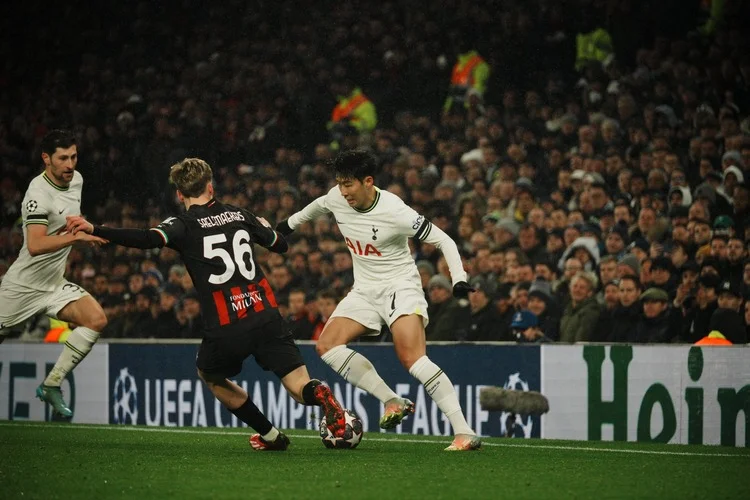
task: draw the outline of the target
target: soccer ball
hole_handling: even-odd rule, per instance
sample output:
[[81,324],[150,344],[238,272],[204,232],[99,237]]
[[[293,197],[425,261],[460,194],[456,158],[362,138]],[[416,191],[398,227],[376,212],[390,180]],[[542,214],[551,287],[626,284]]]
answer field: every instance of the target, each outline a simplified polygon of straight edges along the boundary
[[327,427],[325,415],[321,420],[319,429],[322,442],[327,448],[338,449],[352,449],[357,447],[361,440],[363,435],[363,429],[362,422],[351,410],[345,409],[345,416],[346,425],[343,437],[336,437],[331,433]]

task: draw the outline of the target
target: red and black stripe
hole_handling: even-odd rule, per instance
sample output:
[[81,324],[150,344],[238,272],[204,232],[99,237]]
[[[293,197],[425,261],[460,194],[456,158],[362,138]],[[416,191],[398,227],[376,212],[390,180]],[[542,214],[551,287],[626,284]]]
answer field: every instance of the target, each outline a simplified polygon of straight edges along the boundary
[[[212,293],[219,324],[221,327],[244,319],[255,313],[259,313],[267,309],[275,309],[278,307],[276,299],[272,289],[266,278],[263,278],[258,284],[252,283],[247,285],[246,290],[238,286],[230,288],[229,290],[217,290]],[[256,293],[260,300],[250,300]],[[241,298],[237,299],[246,293],[249,293],[249,297]]]

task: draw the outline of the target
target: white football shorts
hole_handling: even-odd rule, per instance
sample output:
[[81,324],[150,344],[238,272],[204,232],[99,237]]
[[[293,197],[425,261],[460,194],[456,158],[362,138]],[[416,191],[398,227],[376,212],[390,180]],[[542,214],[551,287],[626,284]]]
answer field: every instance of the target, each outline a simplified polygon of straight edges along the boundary
[[364,335],[376,335],[380,333],[382,324],[386,324],[389,328],[395,320],[404,315],[416,314],[422,317],[424,327],[426,327],[429,321],[427,310],[428,305],[423,291],[420,287],[410,283],[405,283],[399,286],[376,288],[353,288],[338,305],[330,317],[344,317],[354,320],[366,327],[369,331]]
[[64,280],[52,291],[41,291],[19,286],[5,282],[0,286],[0,330],[17,325],[40,313],[57,319],[57,315],[61,309],[70,303],[90,294],[80,286]]

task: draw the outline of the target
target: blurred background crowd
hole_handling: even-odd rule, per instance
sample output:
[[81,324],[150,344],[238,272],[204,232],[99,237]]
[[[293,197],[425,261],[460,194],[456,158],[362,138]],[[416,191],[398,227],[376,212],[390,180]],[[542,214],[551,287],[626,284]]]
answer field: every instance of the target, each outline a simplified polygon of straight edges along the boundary
[[[746,344],[750,321],[749,200],[750,134],[750,39],[746,31],[750,5],[739,0],[516,0],[343,2],[334,7],[307,0],[264,2],[82,3],[29,0],[0,20],[0,26],[13,42],[0,47],[3,62],[0,74],[0,277],[16,257],[23,240],[19,206],[30,179],[40,172],[39,140],[52,127],[75,130],[84,184],[83,213],[93,222],[122,227],[152,227],[179,209],[166,177],[170,166],[184,157],[198,156],[212,164],[219,199],[247,208],[274,223],[286,218],[335,184],[326,163],[341,149],[358,147],[373,151],[381,168],[375,184],[397,194],[456,240],[476,291],[463,303],[453,298],[446,264],[433,246],[412,244],[430,307],[429,341],[696,342],[708,338]],[[174,250],[146,251],[111,247],[72,249],[66,277],[82,285],[102,303],[110,320],[103,337],[199,338],[200,308],[189,276]],[[260,253],[262,264],[297,339],[317,339],[328,316],[352,284],[351,257],[332,219],[323,218],[296,231],[287,255]],[[18,336],[41,338],[67,327],[42,317],[18,328]],[[49,21],[43,30],[26,31],[27,22],[42,11]]]

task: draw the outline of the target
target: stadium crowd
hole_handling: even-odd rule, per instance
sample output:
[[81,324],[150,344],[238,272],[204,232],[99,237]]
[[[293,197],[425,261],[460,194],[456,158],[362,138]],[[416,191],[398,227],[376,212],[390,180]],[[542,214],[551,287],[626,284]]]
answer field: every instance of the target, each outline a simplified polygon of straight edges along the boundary
[[[254,11],[238,1],[212,3],[184,0],[181,10],[146,2],[133,7],[106,2],[82,9],[74,3],[49,7],[58,27],[29,34],[4,48],[5,71],[0,79],[0,152],[1,184],[0,277],[17,255],[23,240],[19,207],[28,182],[39,170],[37,143],[48,129],[63,127],[76,131],[84,180],[84,214],[92,221],[119,227],[152,227],[178,208],[166,180],[170,165],[187,156],[204,157],[214,168],[217,193],[224,202],[246,207],[273,222],[281,221],[335,184],[325,164],[343,147],[371,149],[382,169],[375,184],[396,194],[456,240],[476,291],[465,304],[452,297],[447,266],[434,247],[411,243],[429,305],[428,341],[697,342],[716,330],[733,343],[747,343],[750,324],[750,190],[744,178],[750,174],[750,43],[741,20],[750,18],[747,4],[737,0],[707,2],[575,1],[448,1],[425,6],[415,1],[344,3],[329,11],[310,1],[279,1]],[[173,250],[145,251],[114,247],[73,249],[66,277],[86,288],[104,307],[109,320],[103,337],[199,338],[200,308],[189,276]],[[286,255],[266,253],[260,259],[297,339],[317,339],[328,316],[353,282],[351,257],[332,220],[324,218],[295,232]],[[361,87],[377,110],[377,127],[333,140],[326,125],[343,82]],[[452,66],[461,52],[474,49],[490,66],[486,92],[446,107]],[[581,51],[581,36],[599,29],[606,33],[593,57]],[[42,337],[51,326],[43,318],[18,330],[17,335]],[[95,21],[104,15],[129,20],[113,27]],[[8,33],[17,33],[21,25],[11,17],[2,21]],[[71,36],[66,29],[73,18],[79,32]],[[20,7],[32,12],[35,1]]]

